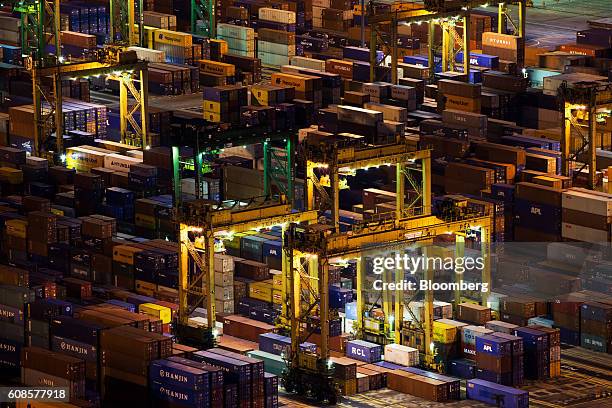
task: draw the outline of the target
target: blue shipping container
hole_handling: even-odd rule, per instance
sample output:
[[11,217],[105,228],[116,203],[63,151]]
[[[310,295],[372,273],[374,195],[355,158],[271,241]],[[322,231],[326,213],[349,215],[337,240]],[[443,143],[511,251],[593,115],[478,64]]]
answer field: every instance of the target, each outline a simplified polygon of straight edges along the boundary
[[366,362],[371,363],[377,362],[381,360],[382,352],[382,346],[377,344],[365,341],[359,340],[354,340],[348,342],[346,346],[346,356],[362,361]]
[[[368,62],[370,61],[370,49],[368,48],[354,47],[351,46],[343,48],[343,59],[347,59]],[[377,63],[381,63],[384,58],[384,53],[378,49],[376,52],[376,59]]]
[[466,393],[467,398],[506,408],[529,408],[529,394],[528,392],[478,379],[467,380]]
[[448,367],[449,374],[465,379],[471,379],[475,378],[476,371],[476,363],[473,361],[465,359],[451,361]]
[[21,372],[21,354],[22,344],[8,339],[0,338],[0,368],[1,366],[0,375],[2,377],[10,377],[19,376]]
[[492,196],[498,198],[502,198],[505,204],[511,204],[514,200],[514,194],[515,186],[508,184],[497,183],[491,185],[491,190]]
[[537,330],[531,328],[525,327],[521,327],[516,329],[515,330],[515,335],[523,339],[523,344],[524,350],[546,350],[548,347],[548,338],[547,334]]
[[77,340],[77,341],[92,345],[98,345],[98,341],[99,333],[103,326],[90,322],[69,317],[60,316],[50,320],[50,331],[51,335]]
[[[486,68],[497,69],[499,65],[499,57],[497,56],[485,54],[475,53],[470,53],[470,65]],[[463,63],[463,52],[459,52],[456,56],[456,62]]]
[[136,312],[136,306],[133,304],[114,299],[112,299],[105,302],[106,303],[121,307],[122,308],[128,311],[132,312]]
[[152,381],[156,381],[172,387],[185,387],[192,390],[202,391],[208,393],[209,389],[209,372],[178,363],[166,360],[157,360],[150,363],[149,376]]
[[84,343],[63,337],[53,336],[51,338],[51,350],[54,351],[65,354],[87,361],[95,363],[98,358],[97,346]]
[[203,407],[208,406],[209,400],[209,395],[203,391],[199,391],[173,386],[157,381],[150,382],[150,387],[154,396],[161,399],[174,403],[180,406],[199,407]]
[[[273,333],[266,333],[259,336],[259,349],[272,354],[279,355],[289,356],[291,349],[291,338],[289,337]],[[300,344],[300,349],[303,351],[317,352],[317,348],[316,344],[305,342]]]
[[342,288],[334,285],[329,285],[329,307],[335,309],[340,309],[344,308],[347,303],[353,301],[353,295],[352,290]]
[[540,230],[544,232],[555,233],[560,230],[561,218],[561,209],[553,206],[531,202],[526,200],[517,199],[514,204],[515,208],[515,213],[518,217],[518,224],[524,226]]
[[507,356],[511,355],[512,349],[512,341],[490,335],[486,335],[482,336],[476,336],[476,352],[491,355],[496,357],[500,357]]

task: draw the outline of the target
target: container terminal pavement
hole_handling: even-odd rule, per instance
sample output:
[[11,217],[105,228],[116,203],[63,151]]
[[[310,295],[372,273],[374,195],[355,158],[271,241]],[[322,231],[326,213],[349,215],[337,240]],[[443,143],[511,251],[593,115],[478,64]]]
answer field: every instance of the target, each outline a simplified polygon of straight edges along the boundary
[[598,3],[583,17],[579,4],[569,20],[562,5],[528,1],[438,0],[413,1],[279,0],[17,1],[0,4],[0,400],[12,407],[290,408],[331,406],[472,407],[541,408],[607,406],[612,402],[612,277],[612,183],[608,183],[612,140],[612,21]]

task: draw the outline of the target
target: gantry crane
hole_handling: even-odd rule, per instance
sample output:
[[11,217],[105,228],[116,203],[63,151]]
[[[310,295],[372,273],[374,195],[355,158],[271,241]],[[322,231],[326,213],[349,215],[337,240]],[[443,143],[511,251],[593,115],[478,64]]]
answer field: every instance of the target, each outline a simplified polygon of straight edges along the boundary
[[[411,243],[427,243],[437,236],[452,234],[462,235],[470,231],[479,231],[481,238],[481,248],[485,265],[482,271],[482,282],[490,285],[490,260],[488,255],[492,220],[492,214],[482,214],[459,219],[441,219],[431,215],[369,223],[351,233],[334,233],[332,226],[319,224],[294,227],[292,238],[285,241],[289,252],[288,260],[293,271],[289,276],[293,278],[290,284],[293,296],[290,300],[293,304],[291,311],[297,315],[292,321],[292,347],[293,358],[298,357],[298,363],[293,362],[294,366],[300,368],[310,360],[309,370],[315,367],[312,358],[304,357],[310,353],[301,352],[297,346],[302,341],[306,341],[309,333],[303,330],[314,315],[321,324],[321,352],[318,359],[314,359],[317,367],[327,367],[329,358],[328,336],[329,332],[328,276],[330,264],[352,260],[357,260],[357,311],[358,323],[362,328],[364,323],[365,258],[376,253],[392,251],[403,251]],[[425,335],[425,364],[435,368],[433,341],[433,291],[425,291],[423,330]],[[400,342],[401,326],[403,320],[404,292],[398,290],[394,297],[394,305],[383,305],[386,309],[394,311],[394,315],[385,316],[387,327],[392,328],[393,336],[396,342]],[[433,281],[433,270],[426,269],[424,279]],[[487,305],[487,293],[483,291],[481,303]],[[396,274],[395,278],[397,282],[404,279],[403,274]]]
[[[341,175],[353,174],[358,170],[388,166],[396,166],[396,220],[410,216],[429,214],[431,193],[429,177],[431,162],[430,154],[428,150],[415,151],[407,144],[403,142],[388,145],[359,147],[342,145],[326,139],[310,141],[308,137],[305,141],[306,171],[306,201],[308,209],[315,209],[315,196],[319,197],[319,207],[325,210],[331,210],[332,225],[335,231],[339,233],[339,201],[340,179]],[[331,194],[327,194],[315,169],[323,169],[328,173]],[[406,180],[411,184],[416,196],[410,203],[406,202],[405,193]],[[421,173],[421,182],[414,178],[414,172]]]
[[216,7],[215,0],[191,0],[190,6],[191,16],[191,32],[194,34],[202,35],[212,39],[215,38],[216,32]]
[[[612,84],[608,82],[596,82],[591,81],[571,84],[563,82],[559,88],[558,95],[563,116],[561,125],[562,131],[561,145],[562,173],[565,176],[577,175],[587,167],[589,171],[588,186],[591,190],[596,188],[597,181],[596,170],[597,172],[596,153],[597,146],[596,133],[598,115],[607,116],[612,108]],[[574,150],[574,140],[580,143]]]
[[[474,225],[478,226],[483,244],[483,250],[487,255],[492,222],[490,214],[446,222],[430,215],[431,207],[430,150],[416,151],[402,142],[381,146],[342,146],[341,141],[335,142],[328,137],[321,139],[314,135],[307,135],[304,146],[307,170],[306,175],[306,209],[313,209],[318,207],[320,211],[329,209],[331,213],[330,232],[339,234],[339,187],[341,174],[353,174],[358,170],[388,166],[396,166],[396,209],[394,214],[354,224],[347,240],[359,244],[351,245],[347,253],[335,254],[333,249],[321,247],[324,253],[306,259],[322,263],[322,258],[344,256],[343,262],[357,258],[357,331],[365,332],[366,322],[364,318],[365,303],[363,290],[365,282],[364,260],[367,254],[383,249],[388,251],[414,241],[423,241],[439,235],[454,233],[457,237],[457,251],[461,255],[463,238]],[[383,306],[385,314],[383,333],[391,333],[396,342],[400,342],[403,307],[401,292],[395,294],[395,305],[391,304],[391,294],[382,292]],[[425,291],[424,331],[427,345],[431,343],[433,324],[433,292]],[[317,169],[324,170],[329,178],[330,195],[322,185]],[[406,203],[406,181],[411,185],[415,197],[411,202]],[[488,263],[482,275],[483,282],[490,282],[490,269]],[[307,276],[301,263],[294,260],[293,268],[299,270],[302,276]],[[432,362],[433,350],[426,349],[427,361]],[[432,278],[430,270],[425,270],[425,280]],[[316,263],[309,266],[311,271],[317,271]],[[481,300],[483,305],[487,304],[486,293]],[[420,180],[414,177],[414,172],[421,173]],[[398,238],[407,229],[406,238]],[[455,301],[459,302],[460,296],[456,292]],[[392,279],[389,272],[383,279]],[[315,278],[322,279],[320,274],[314,274]]]
[[[60,160],[63,153],[63,126],[61,80],[65,78],[86,77],[101,75],[106,75],[120,82],[120,109],[122,142],[132,139],[142,148],[148,147],[147,106],[147,68],[146,63],[136,61],[134,56],[125,50],[122,46],[131,45],[131,31],[134,27],[134,0],[111,0],[111,33],[120,46],[109,46],[98,52],[93,60],[75,60],[67,61],[61,54],[60,17],[59,0],[22,0],[13,2],[13,10],[21,14],[22,47],[26,60],[25,65],[32,75],[34,115],[34,156],[47,156],[53,149],[46,143],[54,129],[56,137],[54,160]],[[52,77],[53,86],[49,89],[43,85],[42,79],[47,76]],[[130,93],[135,100],[136,104],[129,109],[128,98]],[[139,91],[134,85],[134,74],[141,83]],[[140,115],[140,123],[135,119],[137,111]],[[131,137],[130,124],[135,136]]]
[[[205,301],[207,309],[208,329],[213,330],[215,318],[213,254],[215,240],[231,239],[233,234],[280,225],[284,228],[292,222],[313,222],[319,217],[317,211],[293,212],[292,200],[293,196],[293,165],[294,145],[297,140],[297,129],[277,132],[261,127],[221,130],[201,120],[187,120],[175,126],[173,154],[174,203],[179,231],[180,252],[179,283],[179,323],[185,327],[192,309]],[[253,199],[251,203],[243,204],[236,202],[215,203],[210,200],[201,200],[201,190],[196,188],[197,200],[184,206],[181,202],[179,145],[187,145],[194,146],[194,163],[196,178],[200,172],[203,153],[216,152],[223,148],[236,145],[241,146],[263,142],[264,146],[265,165],[264,174],[264,196]],[[272,167],[276,163],[272,158],[275,143],[286,147],[284,165]],[[288,316],[288,285],[283,285],[282,292],[283,316]],[[190,274],[189,269],[190,258],[197,270]],[[279,194],[274,194],[273,186]],[[191,295],[193,301],[188,300]]]
[[[515,35],[523,37],[525,32],[525,1],[477,0],[456,1],[434,0],[426,0],[422,2],[406,2],[394,4],[391,12],[375,14],[374,2],[370,2],[368,8],[368,23],[371,29],[370,38],[370,82],[379,80],[376,76],[376,67],[379,63],[376,56],[377,44],[382,43],[390,53],[392,83],[397,84],[397,64],[398,60],[397,45],[397,24],[428,23],[428,63],[430,79],[433,81],[436,67],[435,60],[437,47],[435,43],[435,26],[439,25],[442,30],[442,39],[441,54],[442,72],[456,72],[460,64],[463,72],[469,79],[470,67],[470,58],[464,56],[462,64],[456,63],[456,56],[460,51],[465,56],[470,56],[470,12],[473,8],[491,5],[498,5],[499,22],[498,27],[499,33],[505,33],[505,22],[507,18],[515,29]],[[509,3],[516,3],[519,7],[518,23],[511,18],[507,5]],[[381,28],[382,25],[390,27],[390,44],[386,39]],[[518,61],[522,68],[523,62]]]

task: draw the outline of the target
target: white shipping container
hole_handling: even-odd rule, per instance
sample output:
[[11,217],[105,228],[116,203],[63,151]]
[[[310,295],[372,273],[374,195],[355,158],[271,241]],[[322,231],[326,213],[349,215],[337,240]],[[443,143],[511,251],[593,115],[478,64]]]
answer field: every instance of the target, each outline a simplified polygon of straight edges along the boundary
[[608,217],[612,216],[612,195],[600,193],[601,194],[593,194],[588,192],[571,189],[562,193],[562,207],[568,209],[596,215]]
[[286,56],[269,53],[262,52],[258,52],[257,57],[261,60],[262,64],[269,66],[280,66],[289,64],[289,56]]
[[233,300],[234,296],[233,286],[221,286],[215,285],[215,300],[220,301]]
[[419,351],[414,348],[398,344],[387,344],[384,349],[384,361],[397,364],[404,366],[414,366],[419,364]]
[[233,269],[232,271],[224,272],[219,272],[215,271],[215,284],[221,286],[232,286],[233,288]]
[[126,151],[125,154],[130,157],[138,158],[139,159],[143,159],[143,151],[141,150],[128,150],[130,151]]
[[407,112],[408,112],[406,108],[398,107],[390,105],[369,102],[364,104],[364,109],[369,109],[383,113],[383,119],[386,120],[398,122],[407,122]]
[[258,52],[274,54],[285,56],[289,56],[290,57],[295,56],[296,50],[296,46],[294,45],[279,44],[271,42],[263,41],[258,41]]
[[259,19],[280,23],[287,24],[296,24],[296,16],[295,12],[289,11],[270,8],[259,8]]
[[229,50],[231,49],[243,51],[254,52],[255,48],[255,40],[245,40],[232,37],[218,36],[218,39],[221,39],[227,42]]
[[290,59],[290,64],[294,66],[321,71],[325,72],[325,61],[312,58],[303,57],[299,56],[295,56]]
[[181,179],[181,191],[186,194],[195,195],[195,179],[193,178],[183,178],[185,179]]
[[221,254],[214,254],[214,272],[229,272],[234,271],[234,259],[232,256]]
[[563,82],[567,82],[571,87],[571,84],[584,81],[603,81],[607,82],[607,78],[603,76],[594,75],[581,73],[572,73],[568,74],[564,74],[545,77],[543,80],[543,86],[544,94],[551,95],[557,95],[558,89]]
[[255,36],[255,33],[253,28],[238,26],[230,24],[221,23],[217,25],[217,37],[229,37],[244,40],[254,40]]
[[38,168],[48,168],[49,162],[47,159],[41,158],[34,156],[27,156],[26,159],[26,164],[33,167]]
[[130,50],[135,51],[138,59],[141,60],[153,63],[165,63],[166,59],[165,52],[163,51],[140,47],[132,46],[127,49]]
[[340,120],[364,125],[375,126],[377,122],[383,121],[383,114],[380,112],[368,109],[361,108],[350,106],[342,105],[338,105],[338,119]]
[[605,243],[610,242],[610,231],[605,231],[567,223],[563,222],[562,225],[562,237],[565,238],[584,242],[595,243]]
[[137,163],[142,163],[143,160],[131,157],[118,154],[109,154],[104,157],[104,166],[105,168],[120,172],[128,173],[132,164]]
[[216,300],[215,305],[216,303],[216,312],[219,313],[226,313],[233,314],[234,312],[234,300]]
[[228,48],[228,55],[242,56],[249,57],[254,57],[255,55],[255,51],[247,51],[230,48]]

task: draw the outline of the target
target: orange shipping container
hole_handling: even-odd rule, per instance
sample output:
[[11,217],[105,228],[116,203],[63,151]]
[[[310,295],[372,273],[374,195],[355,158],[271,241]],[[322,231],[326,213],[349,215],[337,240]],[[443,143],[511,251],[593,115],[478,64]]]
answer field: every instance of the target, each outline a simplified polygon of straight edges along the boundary
[[286,73],[274,73],[271,77],[271,81],[273,85],[294,87],[296,91],[301,92],[309,92],[313,90],[313,79],[306,76],[288,74]]
[[586,44],[579,44],[571,43],[569,44],[564,44],[559,47],[559,51],[566,52],[572,54],[588,56],[593,57],[606,57],[610,48]]
[[480,113],[481,107],[481,98],[467,98],[458,96],[450,95],[446,95],[445,109],[452,109],[476,113]]
[[337,74],[344,78],[348,79],[352,79],[353,75],[353,62],[335,59],[328,59],[325,63],[325,71],[330,73]]

